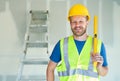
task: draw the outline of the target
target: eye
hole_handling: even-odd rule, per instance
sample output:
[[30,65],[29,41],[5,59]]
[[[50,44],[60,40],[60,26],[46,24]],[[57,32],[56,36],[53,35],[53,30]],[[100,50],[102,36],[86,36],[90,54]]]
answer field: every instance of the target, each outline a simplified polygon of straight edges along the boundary
[[73,24],[77,24],[77,22],[75,21],[70,22]]
[[71,21],[71,24],[75,25],[80,24],[84,24],[84,21],[80,20],[81,21]]
[[85,22],[83,22],[83,21],[79,21],[80,24]]

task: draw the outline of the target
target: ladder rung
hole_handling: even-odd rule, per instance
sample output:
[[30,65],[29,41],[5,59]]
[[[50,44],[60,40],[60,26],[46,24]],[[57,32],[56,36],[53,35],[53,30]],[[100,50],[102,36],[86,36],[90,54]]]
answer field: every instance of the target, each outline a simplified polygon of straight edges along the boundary
[[42,32],[40,33],[44,32],[43,33],[46,32],[47,32],[47,25],[42,25],[36,24],[38,25],[30,25],[29,30],[31,32]]
[[21,79],[23,80],[19,80],[22,81],[46,81],[46,79]]
[[40,64],[44,65],[48,64],[48,61],[44,61],[39,59],[40,60],[32,59],[25,59],[27,60],[23,60],[22,63],[30,65],[28,64]]
[[31,24],[30,27],[32,28],[39,27],[43,28],[41,27],[47,28],[47,25],[35,24]]
[[47,20],[48,11],[44,11],[42,10],[40,11],[32,11],[31,14],[33,20]]
[[19,80],[22,81],[46,81],[46,79],[21,79],[23,80]]
[[37,14],[48,14],[48,10],[31,10],[30,13],[32,14],[36,13]]
[[33,42],[27,41],[26,44],[27,42],[27,47],[40,47],[47,48],[48,47],[48,43],[46,42]]

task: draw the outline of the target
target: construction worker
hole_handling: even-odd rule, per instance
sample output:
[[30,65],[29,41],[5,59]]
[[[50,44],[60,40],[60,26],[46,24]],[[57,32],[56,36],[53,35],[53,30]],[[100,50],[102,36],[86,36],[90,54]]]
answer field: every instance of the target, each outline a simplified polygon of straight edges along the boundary
[[[54,48],[52,53],[50,57],[50,60],[48,64],[46,73],[47,79],[47,81],[54,81],[54,72],[56,67],[60,81],[98,81],[100,80],[99,76],[104,76],[107,74],[108,70],[108,65],[106,57],[106,52],[105,47],[102,41],[100,40],[98,40],[97,48],[97,52],[95,55],[92,50],[93,46],[93,37],[88,35],[86,31],[87,29],[88,23],[90,19],[90,17],[89,13],[87,9],[84,5],[80,4],[74,4],[70,9],[68,15],[68,19],[70,23],[71,29],[73,33],[73,35],[62,39],[58,41],[58,42]],[[93,66],[93,62],[97,62],[97,65],[95,66]]]

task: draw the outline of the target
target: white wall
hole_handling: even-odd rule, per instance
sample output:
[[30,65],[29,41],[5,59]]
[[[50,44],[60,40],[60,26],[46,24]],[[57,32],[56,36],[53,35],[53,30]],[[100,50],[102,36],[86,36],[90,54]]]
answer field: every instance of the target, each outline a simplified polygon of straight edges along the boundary
[[[67,21],[67,11],[69,7],[73,4],[77,3],[81,3],[85,4],[88,8],[90,12],[91,16],[91,20],[88,29],[88,33],[92,35],[93,27],[93,18],[95,14],[99,16],[99,38],[101,38],[105,44],[107,52],[107,55],[109,70],[108,76],[100,78],[103,79],[100,81],[120,81],[119,73],[120,73],[119,69],[120,67],[119,63],[120,51],[119,53],[120,47],[120,42],[119,44],[120,38],[120,31],[119,33],[120,27],[120,22],[119,24],[120,18],[120,1],[118,0],[98,0],[100,1],[92,0],[94,1],[88,0],[49,0],[49,3],[45,0],[36,0],[35,3],[36,5],[33,4],[32,7],[34,9],[44,9],[48,8],[49,10],[49,36],[50,47],[49,49],[51,54],[53,47],[57,41],[61,38],[69,35],[70,34],[71,34],[69,26],[69,24]],[[21,54],[23,54],[23,48],[24,36],[26,29],[26,1],[24,0],[0,0],[0,76],[9,75],[16,75],[17,73],[20,60]],[[49,7],[47,5],[45,4],[49,4]]]
[[17,65],[19,61],[18,57],[19,57],[22,52],[22,48],[21,48],[23,44],[23,41],[25,29],[25,23],[26,25],[25,18],[25,12],[26,2],[23,0],[0,0],[0,40],[1,38],[0,43],[0,75],[3,74],[12,74],[12,73],[17,71]]

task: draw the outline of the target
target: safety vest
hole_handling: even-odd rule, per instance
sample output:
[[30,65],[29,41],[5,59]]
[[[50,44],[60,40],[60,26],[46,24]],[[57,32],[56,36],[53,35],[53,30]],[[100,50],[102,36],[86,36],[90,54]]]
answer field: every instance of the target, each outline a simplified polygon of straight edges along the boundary
[[[60,64],[58,64],[57,68],[59,79],[60,77],[60,81],[99,81],[99,77],[96,67],[94,67],[92,62],[90,54],[91,52],[93,41],[92,39],[94,39],[90,36],[88,37],[84,45],[80,54],[78,54],[78,51],[75,43],[74,40],[73,36],[71,36],[60,40],[60,46],[61,56],[61,60]],[[97,52],[100,53],[101,43],[100,39],[99,41],[98,39]]]

